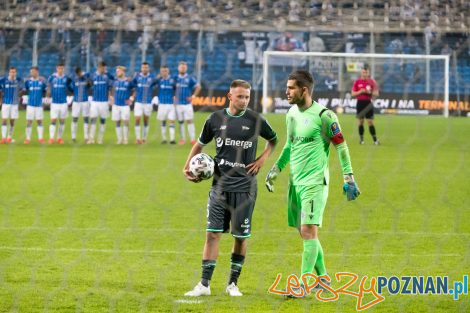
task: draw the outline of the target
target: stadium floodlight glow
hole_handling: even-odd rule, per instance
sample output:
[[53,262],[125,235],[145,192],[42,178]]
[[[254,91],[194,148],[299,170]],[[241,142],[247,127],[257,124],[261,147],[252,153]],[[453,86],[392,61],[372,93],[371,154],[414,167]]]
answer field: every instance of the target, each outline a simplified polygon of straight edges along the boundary
[[409,114],[441,114],[445,117],[449,117],[449,55],[386,54],[358,53],[308,52],[297,52],[265,51],[263,57],[263,101],[272,101],[273,106],[262,106],[265,113],[271,108],[286,107],[285,100],[285,86],[288,74],[295,69],[308,69],[315,77],[314,99],[322,98],[324,105],[348,113],[354,113],[355,103],[350,94],[352,83],[358,76],[363,65],[368,64],[373,78],[378,82],[380,94],[375,103],[375,108],[382,113]]

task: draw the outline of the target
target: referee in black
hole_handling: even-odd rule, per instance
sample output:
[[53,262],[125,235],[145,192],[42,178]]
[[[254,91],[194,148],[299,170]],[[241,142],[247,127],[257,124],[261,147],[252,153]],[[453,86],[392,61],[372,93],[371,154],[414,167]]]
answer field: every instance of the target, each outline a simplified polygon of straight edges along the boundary
[[357,108],[358,129],[360,137],[360,144],[364,144],[364,119],[367,119],[369,127],[369,131],[373,139],[375,145],[379,145],[379,142],[377,138],[374,122],[374,116],[373,97],[377,97],[379,95],[379,91],[378,86],[375,80],[370,77],[369,68],[366,64],[361,71],[361,77],[355,81],[354,81],[351,92],[351,95],[357,99],[356,110]]
[[[234,239],[234,243],[231,258],[231,271],[226,291],[231,296],[242,296],[237,284],[245,259],[247,247],[247,240],[251,235],[252,218],[257,192],[256,175],[273,150],[277,142],[277,135],[265,119],[258,113],[247,108],[250,100],[251,87],[248,82],[241,80],[234,80],[230,86],[230,90],[227,96],[229,100],[229,107],[212,113],[206,121],[198,141],[191,150],[183,169],[183,173],[188,180],[194,182],[200,182],[198,178],[192,176],[189,171],[189,163],[192,157],[201,152],[204,146],[214,139],[216,144],[215,169],[212,186],[209,194],[206,233],[206,237],[202,260],[202,280],[190,291],[184,296],[206,296],[211,294],[210,283],[219,252],[219,243],[222,233],[230,231]],[[259,135],[268,142],[261,156],[256,157],[257,145]]]

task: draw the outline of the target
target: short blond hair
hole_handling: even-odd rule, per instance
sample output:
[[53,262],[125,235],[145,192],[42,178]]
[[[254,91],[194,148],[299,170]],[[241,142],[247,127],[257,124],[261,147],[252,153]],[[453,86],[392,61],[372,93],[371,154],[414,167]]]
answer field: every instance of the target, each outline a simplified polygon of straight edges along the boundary
[[124,66],[119,65],[119,66],[116,67],[116,68],[121,70],[125,72],[126,71],[126,67]]
[[239,79],[235,80],[233,80],[230,86],[230,88],[233,88],[242,87],[246,89],[251,89],[251,85],[247,81]]

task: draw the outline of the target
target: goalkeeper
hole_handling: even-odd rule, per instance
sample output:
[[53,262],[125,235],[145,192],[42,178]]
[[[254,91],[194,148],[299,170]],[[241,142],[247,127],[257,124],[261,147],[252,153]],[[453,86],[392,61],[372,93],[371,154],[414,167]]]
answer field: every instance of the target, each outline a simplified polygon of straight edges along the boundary
[[301,270],[301,274],[312,273],[314,269],[318,276],[326,274],[323,250],[319,240],[318,229],[322,224],[323,214],[328,195],[329,175],[329,169],[328,165],[330,150],[330,143],[332,143],[338,152],[344,178],[343,192],[347,195],[347,200],[353,200],[357,198],[360,192],[354,179],[348,147],[343,137],[337,117],[334,113],[316,102],[312,101],[313,77],[308,71],[299,70],[289,74],[286,91],[287,100],[292,106],[286,116],[287,132],[287,140],[280,156],[267,175],[265,183],[267,188],[270,192],[274,191],[273,183],[277,175],[290,163],[290,174],[288,196],[288,225],[298,229],[303,240],[303,250]]

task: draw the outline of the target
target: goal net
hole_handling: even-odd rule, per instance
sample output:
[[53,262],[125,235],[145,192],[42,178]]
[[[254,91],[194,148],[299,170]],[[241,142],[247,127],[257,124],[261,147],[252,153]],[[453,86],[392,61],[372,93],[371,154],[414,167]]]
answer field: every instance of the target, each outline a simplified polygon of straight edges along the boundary
[[449,55],[372,54],[336,53],[306,52],[287,52],[265,51],[263,62],[263,108],[265,112],[273,111],[279,113],[285,112],[289,106],[285,98],[285,88],[288,74],[297,69],[308,69],[313,75],[315,84],[313,97],[318,102],[338,112],[355,113],[356,100],[350,96],[353,82],[360,76],[361,69],[365,65],[369,66],[371,77],[377,81],[380,93],[374,100],[375,113],[390,114],[441,115],[448,117],[450,111],[459,111],[458,101],[449,101]]

